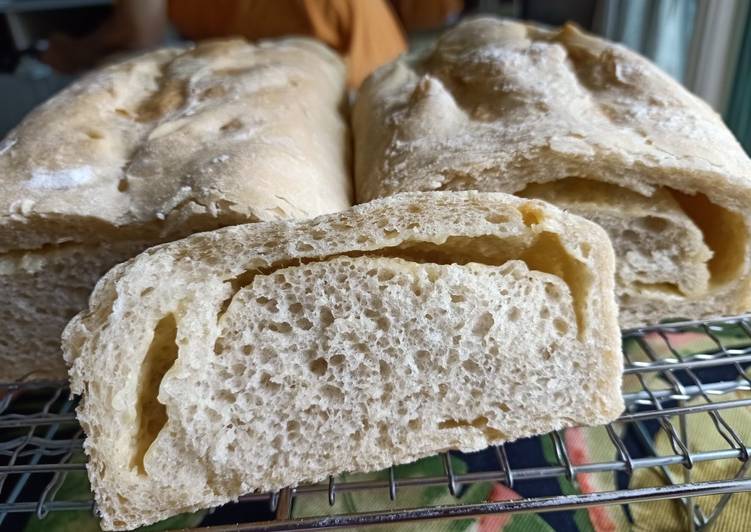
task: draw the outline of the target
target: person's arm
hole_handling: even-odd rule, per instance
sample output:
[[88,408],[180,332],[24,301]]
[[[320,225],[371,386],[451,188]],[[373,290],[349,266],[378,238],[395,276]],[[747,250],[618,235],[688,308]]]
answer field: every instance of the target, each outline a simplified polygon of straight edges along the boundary
[[92,67],[104,57],[115,52],[153,47],[163,40],[167,22],[166,0],[121,0],[116,3],[111,16],[94,32],[81,38],[75,38],[62,34],[54,34],[50,36],[48,49],[42,54],[41,60],[61,72],[72,73]]

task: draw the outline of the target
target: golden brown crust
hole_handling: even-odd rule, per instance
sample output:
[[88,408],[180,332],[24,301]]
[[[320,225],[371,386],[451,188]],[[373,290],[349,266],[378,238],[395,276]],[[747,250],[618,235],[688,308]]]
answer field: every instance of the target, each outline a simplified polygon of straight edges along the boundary
[[45,244],[72,241],[89,243],[116,240],[163,240],[242,221],[309,217],[346,208],[351,204],[348,127],[340,111],[345,94],[343,62],[324,46],[308,39],[289,39],[250,44],[242,40],[209,41],[191,49],[164,49],[93,72],[32,112],[0,145],[0,250],[35,249]]

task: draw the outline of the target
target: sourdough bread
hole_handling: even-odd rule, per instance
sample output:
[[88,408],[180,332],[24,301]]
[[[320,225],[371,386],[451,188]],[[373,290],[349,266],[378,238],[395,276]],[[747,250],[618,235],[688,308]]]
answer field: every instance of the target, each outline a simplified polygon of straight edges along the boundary
[[604,225],[613,240],[617,257],[617,282],[621,323],[627,327],[676,316],[693,318],[746,311],[751,305],[749,265],[749,232],[751,217],[751,161],[715,112],[644,58],[623,47],[586,34],[569,25],[554,31],[516,22],[485,18],[466,22],[445,33],[433,48],[419,56],[403,58],[376,71],[361,87],[353,113],[356,160],[355,175],[358,202],[405,191],[452,190],[499,191],[546,199]]
[[[16,379],[31,371],[35,377],[64,377],[58,339],[63,324],[85,306],[87,292],[101,274],[149,245],[224,226],[255,221],[310,217],[350,207],[351,199],[348,128],[342,110],[345,99],[345,68],[338,56],[324,46],[310,39],[288,39],[250,44],[241,40],[210,41],[192,48],[160,50],[93,72],[35,110],[0,144],[0,298],[5,314],[0,330],[0,380]],[[34,262],[33,270],[20,265]]]
[[75,317],[64,331],[63,344],[74,393],[83,395],[77,413],[86,434],[87,467],[104,529],[125,529],[151,523],[177,513],[222,504],[253,490],[274,490],[348,471],[371,471],[414,460],[445,449],[472,450],[577,424],[601,424],[613,419],[622,411],[620,341],[613,290],[614,253],[605,232],[594,224],[545,203],[497,193],[418,193],[398,195],[309,221],[246,224],[195,235],[148,250],[106,274],[92,294],[88,310]]

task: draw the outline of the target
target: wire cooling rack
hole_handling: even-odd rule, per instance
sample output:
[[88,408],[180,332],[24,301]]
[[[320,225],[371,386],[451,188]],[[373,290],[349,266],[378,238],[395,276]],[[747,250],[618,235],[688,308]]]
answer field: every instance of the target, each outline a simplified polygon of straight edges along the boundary
[[[485,450],[484,466],[459,474],[448,454],[442,454],[443,473],[401,478],[394,467],[380,480],[330,479],[328,483],[301,486],[271,494],[252,494],[241,498],[234,506],[265,504],[268,521],[212,526],[215,531],[262,530],[272,531],[344,528],[443,518],[464,518],[503,513],[544,512],[607,505],[621,505],[675,498],[687,515],[692,531],[710,528],[734,494],[751,491],[751,479],[747,478],[750,448],[742,435],[744,429],[729,422],[732,412],[751,407],[751,380],[745,368],[751,363],[751,314],[715,320],[670,323],[623,331],[625,363],[624,396],[627,408],[619,420],[604,427],[581,429],[606,431],[610,459],[597,461],[573,456],[562,431],[546,435],[554,449],[558,464],[515,465],[505,444]],[[52,382],[0,383],[0,526],[19,528],[32,513],[41,519],[54,511],[94,509],[89,495],[80,500],[68,500],[60,489],[66,476],[84,468],[80,458],[83,434],[74,417],[75,400],[63,384]],[[293,504],[307,497],[326,498],[333,508],[338,494],[368,490],[398,502],[400,494],[417,487],[440,486],[456,497],[475,482],[499,482],[514,490],[535,479],[568,479],[577,491],[568,495],[465,504],[457,498],[454,504],[292,518]],[[624,489],[582,490],[577,481],[585,474],[618,476]],[[731,462],[730,475],[698,481],[692,474],[702,462]],[[630,488],[628,480],[636,471],[649,467],[662,479],[655,486]],[[712,422],[708,425],[716,434],[697,434],[689,429],[701,415]],[[698,496],[721,495],[711,510],[697,504]],[[654,435],[659,432],[670,441],[668,448],[656,446]],[[696,445],[701,440],[722,442],[714,446]],[[252,519],[249,511],[241,519]]]

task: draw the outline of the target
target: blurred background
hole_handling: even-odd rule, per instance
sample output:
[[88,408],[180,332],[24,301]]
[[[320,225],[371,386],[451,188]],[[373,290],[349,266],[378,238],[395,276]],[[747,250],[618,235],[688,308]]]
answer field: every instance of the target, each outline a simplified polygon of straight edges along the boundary
[[200,38],[238,34],[251,38],[293,33],[314,34],[345,55],[352,70],[350,84],[354,89],[371,70],[406,50],[417,51],[431,44],[441,31],[465,17],[487,14],[524,19],[557,26],[571,20],[587,30],[622,43],[648,57],[708,103],[721,114],[749,153],[751,148],[751,0],[487,0],[123,0],[114,3],[110,0],[0,0],[0,138],[16,125],[25,114],[88,69],[116,57],[165,44]]

